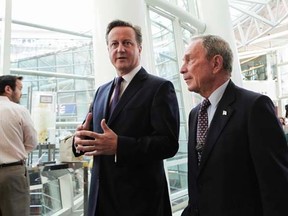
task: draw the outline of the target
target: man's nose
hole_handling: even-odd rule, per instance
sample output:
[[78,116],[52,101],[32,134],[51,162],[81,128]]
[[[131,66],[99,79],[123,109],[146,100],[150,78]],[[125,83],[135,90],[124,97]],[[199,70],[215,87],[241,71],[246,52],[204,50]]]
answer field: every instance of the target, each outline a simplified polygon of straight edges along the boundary
[[120,43],[118,47],[117,48],[117,52],[125,52],[125,46],[124,45]]
[[186,72],[187,72],[187,69],[184,63],[180,68],[180,73],[182,74]]

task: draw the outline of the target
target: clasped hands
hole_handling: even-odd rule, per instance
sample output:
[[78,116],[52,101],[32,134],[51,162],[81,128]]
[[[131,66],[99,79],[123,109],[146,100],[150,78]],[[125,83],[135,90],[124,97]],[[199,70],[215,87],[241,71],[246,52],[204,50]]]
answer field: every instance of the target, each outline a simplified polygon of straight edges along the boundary
[[105,121],[105,119],[102,119],[101,124],[102,130],[103,128],[103,132],[102,134],[91,131],[89,131],[89,126],[92,119],[92,113],[88,113],[88,114],[84,123],[85,124],[79,125],[76,129],[76,131],[74,137],[74,142],[76,149],[77,153],[81,151],[85,153],[83,154],[87,156],[104,155],[114,155],[116,154],[117,146],[117,140],[118,136],[114,132],[114,131],[109,128]]

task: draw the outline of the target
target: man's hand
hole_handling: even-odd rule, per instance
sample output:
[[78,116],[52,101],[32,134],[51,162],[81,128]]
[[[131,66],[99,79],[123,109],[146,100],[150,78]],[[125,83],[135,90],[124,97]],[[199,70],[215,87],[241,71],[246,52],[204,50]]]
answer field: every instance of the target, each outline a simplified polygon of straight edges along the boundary
[[[105,119],[102,119],[101,124],[102,130],[103,128],[103,132],[102,134],[91,131],[90,132],[87,128],[86,121],[89,120],[89,115],[88,115],[85,122],[82,126],[83,127],[79,126],[79,131],[77,127],[75,138],[75,144],[77,144],[76,150],[81,151],[86,153],[84,154],[88,156],[97,155],[113,155],[116,153],[117,149],[117,141],[118,137],[108,126],[105,121]],[[90,139],[83,139],[83,137],[87,137]],[[88,129],[90,123],[88,121]],[[91,117],[90,122],[92,118],[92,114]]]

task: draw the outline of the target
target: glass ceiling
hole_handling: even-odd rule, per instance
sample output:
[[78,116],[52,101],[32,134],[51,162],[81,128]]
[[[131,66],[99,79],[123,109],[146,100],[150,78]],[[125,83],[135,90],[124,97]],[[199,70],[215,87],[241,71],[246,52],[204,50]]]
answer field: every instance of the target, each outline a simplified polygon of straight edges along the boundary
[[278,49],[287,44],[288,40],[287,34],[288,34],[287,30],[288,24],[287,20],[288,14],[288,0],[229,0],[230,7],[231,17],[233,24],[234,33],[236,40],[237,45],[240,56],[246,53],[251,52],[249,53],[263,52],[274,49],[274,50]]
[[59,29],[64,29],[68,31],[73,31],[84,34],[91,34],[92,24],[93,20],[92,13],[92,9],[93,9],[91,0],[48,0],[50,1],[44,0],[12,0],[12,20],[19,21],[36,24],[44,26],[47,26]]
[[[54,38],[69,38],[74,37],[84,39],[92,35],[93,18],[92,13],[93,5],[93,0],[30,0],[12,0],[12,5],[13,35],[14,38],[21,38],[16,34],[21,34],[21,37],[27,33],[27,24],[32,32],[30,33],[38,37],[44,37],[35,27],[42,26],[42,33],[49,33],[49,29],[58,30],[59,34],[52,33]],[[287,35],[288,33],[288,23],[287,19],[288,15],[288,0],[228,0],[229,2],[232,22],[237,45],[240,57],[247,53],[260,52],[269,49],[276,49],[280,48],[288,43]],[[2,5],[5,0],[1,0]],[[0,13],[4,13],[1,9]]]

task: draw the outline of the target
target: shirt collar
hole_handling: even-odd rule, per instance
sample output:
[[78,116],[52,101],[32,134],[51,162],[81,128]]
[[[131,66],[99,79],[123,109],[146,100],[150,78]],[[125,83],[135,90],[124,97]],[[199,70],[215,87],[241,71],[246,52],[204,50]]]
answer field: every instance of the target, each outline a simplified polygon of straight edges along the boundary
[[122,76],[123,79],[128,83],[130,83],[133,78],[138,72],[141,68],[141,65],[139,65],[130,72]]
[[10,101],[10,99],[6,96],[0,96],[0,100],[5,101]]
[[214,106],[216,108],[217,107],[219,102],[222,97],[227,86],[230,80],[227,80],[226,82],[219,87],[211,94],[209,98],[208,98],[211,104],[211,106]]

